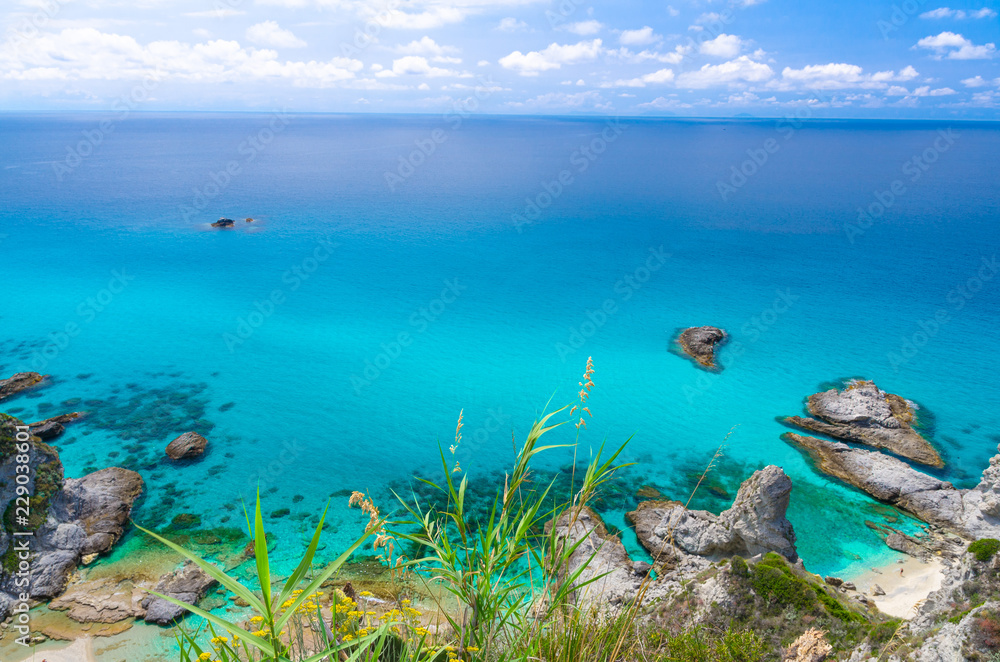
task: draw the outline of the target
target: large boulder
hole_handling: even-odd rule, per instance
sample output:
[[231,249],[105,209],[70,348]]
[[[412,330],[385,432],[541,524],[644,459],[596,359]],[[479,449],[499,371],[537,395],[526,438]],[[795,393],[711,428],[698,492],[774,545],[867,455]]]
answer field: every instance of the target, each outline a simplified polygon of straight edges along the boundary
[[875,498],[905,510],[926,522],[940,526],[964,538],[973,539],[987,537],[1000,538],[1000,446],[977,487],[969,490],[957,490],[952,484],[919,471],[897,458],[878,452],[851,447],[846,444],[786,432],[783,438],[808,454],[813,463],[820,471],[840,479],[864,491]]
[[78,412],[65,414],[29,424],[31,434],[37,437],[43,441],[49,441],[61,435],[65,430],[65,425],[75,421],[82,417],[84,413]]
[[[130,515],[132,505],[143,490],[143,480],[137,473],[119,468],[104,469],[78,479],[64,479],[62,465],[56,450],[32,435],[27,442],[29,449],[31,516],[27,523],[5,521],[0,528],[0,557],[12,550],[10,546],[22,544],[18,540],[30,540],[30,572],[27,586],[22,586],[23,578],[0,566],[0,619],[5,617],[17,597],[23,592],[36,601],[52,598],[62,593],[69,577],[85,555],[107,553],[120,538]],[[14,477],[17,465],[15,434],[29,428],[17,419],[0,414],[0,513],[14,512],[9,507],[16,496]],[[9,532],[33,530],[32,538],[15,539]]]
[[798,559],[793,528],[786,516],[792,485],[791,480],[779,467],[771,465],[756,472],[742,484],[732,506],[718,515],[706,511],[688,510],[678,501],[649,501],[640,503],[637,509],[625,515],[634,528],[640,542],[656,559],[675,546],[685,553],[716,559],[734,556],[750,557],[773,551],[794,562]]
[[12,377],[0,380],[0,401],[12,396],[20,392],[37,386],[47,377],[36,372],[23,372],[14,374]]
[[717,345],[725,341],[726,333],[721,329],[711,326],[685,328],[677,337],[677,342],[683,351],[700,366],[710,369],[717,369],[715,361],[715,350]]
[[[160,578],[153,590],[157,592],[193,605],[203,598],[208,589],[218,582],[192,562],[186,561],[181,568]],[[141,603],[145,611],[143,618],[146,622],[163,625],[169,625],[184,615],[187,610],[158,596],[148,595]]]
[[939,468],[944,466],[944,462],[932,444],[915,430],[912,425],[915,420],[915,405],[900,396],[882,391],[872,381],[852,381],[841,391],[832,389],[809,396],[807,403],[808,411],[814,418],[794,416],[783,419],[787,424],[842,440],[886,450],[913,461]]
[[206,448],[208,442],[204,437],[194,432],[187,432],[174,439],[166,448],[166,454],[172,459],[177,460],[191,458],[199,456],[203,454]]

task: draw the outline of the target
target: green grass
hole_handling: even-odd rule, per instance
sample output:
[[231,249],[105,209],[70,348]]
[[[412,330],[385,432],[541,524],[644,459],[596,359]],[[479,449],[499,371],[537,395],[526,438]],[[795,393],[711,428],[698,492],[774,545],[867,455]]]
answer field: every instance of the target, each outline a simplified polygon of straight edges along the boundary
[[976,560],[982,562],[986,562],[992,559],[995,554],[1000,550],[1000,540],[989,538],[980,539],[970,544],[967,551],[975,556]]

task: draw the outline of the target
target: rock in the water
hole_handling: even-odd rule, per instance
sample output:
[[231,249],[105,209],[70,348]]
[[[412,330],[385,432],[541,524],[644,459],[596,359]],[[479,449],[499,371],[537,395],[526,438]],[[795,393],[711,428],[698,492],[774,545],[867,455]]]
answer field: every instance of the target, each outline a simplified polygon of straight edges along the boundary
[[849,384],[841,391],[834,389],[812,395],[808,399],[808,409],[814,418],[794,416],[784,419],[787,424],[842,440],[886,450],[905,458],[934,467],[944,467],[943,460],[930,442],[913,429],[914,414],[913,405],[901,397],[881,390],[872,381],[856,381]]
[[230,219],[222,217],[218,221],[211,223],[212,227],[223,228],[229,228],[234,226],[235,222],[233,219]]
[[992,458],[977,487],[967,490],[958,490],[951,484],[918,471],[899,459],[879,452],[854,448],[844,444],[787,432],[782,438],[806,451],[817,468],[862,490],[874,497],[907,511],[928,523],[938,525],[968,539],[988,537],[1000,538],[1000,453]]
[[186,432],[175,439],[166,447],[166,454],[172,459],[177,460],[199,456],[203,454],[208,442],[204,437],[194,432]]
[[732,506],[718,515],[703,511],[686,510],[680,502],[650,501],[640,503],[636,510],[625,515],[634,527],[640,543],[657,559],[673,542],[682,552],[713,558],[721,558],[737,555],[748,557],[774,551],[794,562],[797,558],[794,530],[786,515],[792,483],[779,467],[771,465],[756,472],[742,484]]
[[[62,593],[69,577],[85,555],[106,553],[121,536],[130,514],[132,504],[143,490],[143,480],[137,473],[119,468],[104,469],[78,479],[64,479],[62,465],[56,450],[32,436],[27,443],[31,445],[29,465],[31,469],[32,517],[27,528],[35,530],[30,544],[34,555],[31,564],[31,576],[27,587],[19,587],[17,577],[0,566],[0,620],[6,616],[15,597],[24,592],[33,600],[53,598]],[[5,512],[15,497],[16,454],[12,451],[16,433],[27,429],[26,425],[11,417],[0,414],[0,512]],[[0,530],[0,555],[5,555],[16,542],[4,525]]]
[[711,369],[716,369],[715,356],[715,350],[717,345],[726,339],[726,333],[720,328],[709,326],[685,328],[676,339],[678,343],[685,353],[701,366]]
[[812,628],[801,635],[784,651],[782,658],[783,662],[824,662],[833,651],[833,647],[826,641],[824,631],[816,628]]
[[48,441],[61,435],[65,430],[65,425],[80,418],[83,414],[79,412],[74,412],[69,414],[65,414],[47,419],[42,421],[34,422],[29,425],[31,434],[39,438],[44,441]]
[[[188,560],[180,569],[162,577],[154,588],[156,592],[172,597],[188,604],[194,605],[204,596],[208,589],[218,582],[193,563]],[[187,610],[158,596],[149,595],[141,602],[145,611],[144,620],[149,623],[168,625],[184,615]]]
[[0,380],[0,401],[12,396],[20,392],[34,387],[40,384],[46,377],[36,372],[23,372],[15,374],[9,378]]

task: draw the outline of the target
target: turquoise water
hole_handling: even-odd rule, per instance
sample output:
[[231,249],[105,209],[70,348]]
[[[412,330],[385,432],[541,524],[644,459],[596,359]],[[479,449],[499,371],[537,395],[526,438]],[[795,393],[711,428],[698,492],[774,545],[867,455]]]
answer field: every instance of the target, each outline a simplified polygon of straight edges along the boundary
[[[600,119],[470,118],[457,127],[437,117],[205,115],[133,115],[96,140],[101,115],[0,116],[1,360],[3,373],[34,369],[53,375],[52,387],[3,405],[29,421],[77,408],[92,414],[58,441],[69,476],[123,462],[141,472],[150,489],[134,516],[139,523],[162,527],[180,512],[200,514],[204,526],[239,525],[238,503],[261,485],[267,510],[289,507],[291,515],[272,519],[281,562],[292,561],[314,513],[333,497],[328,554],[363,530],[361,515],[346,508],[345,490],[369,490],[386,512],[393,510],[388,486],[403,487],[413,474],[437,476],[437,442],[451,443],[459,411],[464,409],[465,437],[457,457],[470,475],[495,475],[511,458],[511,431],[520,441],[551,395],[558,404],[572,401],[588,355],[597,369],[582,452],[632,436],[624,497],[607,501],[605,516],[622,527],[633,489],[645,483],[682,498],[729,430],[737,426],[698,506],[720,511],[753,469],[774,462],[795,481],[791,513],[804,561],[813,572],[833,573],[862,557],[884,558],[886,547],[863,523],[885,515],[870,500],[819,475],[783,440],[775,417],[801,413],[804,397],[839,379],[861,375],[920,404],[928,431],[948,462],[943,477],[971,486],[998,444],[998,280],[986,276],[998,242],[1000,132],[994,124],[814,122],[789,134],[773,121],[629,121],[611,129]],[[731,333],[722,374],[706,374],[667,350],[678,326],[719,325]],[[161,461],[164,445],[187,428],[206,431],[211,449],[201,461],[180,466]],[[781,147],[725,200],[717,186],[771,138]],[[906,188],[862,234],[843,230],[896,179]],[[440,128],[445,139],[390,191],[385,176]],[[957,137],[912,181],[902,164],[926,153],[949,125]],[[565,170],[573,178],[550,203],[543,195]],[[532,212],[526,198],[544,207],[532,223],[516,224],[512,215]],[[219,215],[240,219],[234,231],[207,227]],[[926,332],[913,356],[902,339]],[[572,455],[559,450],[547,466],[564,466]],[[935,330],[930,322],[939,308],[950,314]],[[572,442],[575,430],[567,425],[554,438]]]

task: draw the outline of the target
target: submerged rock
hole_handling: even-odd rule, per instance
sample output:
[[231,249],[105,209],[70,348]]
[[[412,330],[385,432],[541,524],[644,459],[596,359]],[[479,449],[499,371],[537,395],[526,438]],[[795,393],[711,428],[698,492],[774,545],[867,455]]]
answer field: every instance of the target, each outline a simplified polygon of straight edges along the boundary
[[934,467],[944,467],[944,461],[930,442],[913,429],[914,411],[912,404],[901,397],[881,390],[872,381],[854,381],[840,391],[833,389],[810,396],[807,405],[809,412],[816,418],[794,416],[783,419],[787,424],[845,441],[853,442],[888,451],[911,460]]
[[[24,578],[0,565],[0,619],[6,617],[16,598],[24,593],[33,601],[54,598],[62,593],[69,577],[85,555],[106,553],[120,538],[130,515],[132,505],[143,489],[143,480],[137,473],[119,468],[109,468],[89,474],[79,479],[63,479],[63,468],[56,451],[35,436],[25,443],[30,444],[31,510],[27,524],[4,522],[0,529],[0,557],[15,550],[11,548],[28,539],[31,553],[30,577]],[[16,447],[15,436],[19,428],[28,427],[10,416],[0,415],[0,512],[7,512],[15,497]],[[32,538],[14,538],[11,531],[34,531]]]
[[640,543],[657,559],[672,543],[683,552],[715,559],[738,555],[748,557],[773,551],[794,562],[798,559],[793,528],[786,516],[792,484],[790,479],[779,467],[771,465],[756,472],[742,484],[732,506],[718,515],[704,511],[688,510],[678,501],[649,501],[640,503],[636,510],[626,514],[626,518],[634,527]]
[[858,488],[877,499],[889,503],[907,511],[926,522],[940,526],[968,539],[988,537],[1000,538],[1000,454],[994,456],[976,488],[960,491],[951,484],[916,470],[897,458],[878,452],[850,447],[846,444],[786,432],[782,438],[806,452],[818,469]]
[[34,387],[41,383],[46,377],[36,372],[24,372],[14,374],[12,377],[0,380],[0,401],[12,396],[20,392]]
[[177,460],[199,456],[203,454],[208,442],[204,437],[194,432],[187,432],[174,439],[166,448],[166,454],[172,459]]
[[[187,561],[181,568],[162,577],[153,589],[157,592],[193,605],[203,598],[208,589],[218,583],[194,563]],[[149,595],[141,601],[145,611],[142,617],[146,622],[162,625],[168,625],[184,615],[187,610],[158,596]]]
[[712,326],[689,327],[682,331],[677,338],[678,343],[685,353],[701,366],[711,369],[716,369],[715,358],[715,350],[717,345],[726,339],[726,333],[721,329]]

